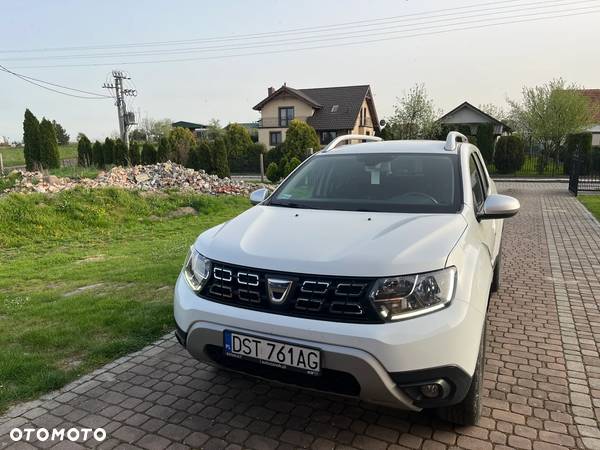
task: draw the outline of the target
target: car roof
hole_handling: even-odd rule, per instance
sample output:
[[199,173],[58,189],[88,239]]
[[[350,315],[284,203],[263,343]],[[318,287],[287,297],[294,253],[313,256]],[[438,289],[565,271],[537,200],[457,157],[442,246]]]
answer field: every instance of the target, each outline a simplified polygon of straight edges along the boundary
[[451,151],[444,149],[445,141],[421,140],[388,140],[386,141],[380,141],[346,145],[341,145],[327,152],[320,153],[324,155],[373,153],[421,153],[444,154],[456,154],[458,149]]

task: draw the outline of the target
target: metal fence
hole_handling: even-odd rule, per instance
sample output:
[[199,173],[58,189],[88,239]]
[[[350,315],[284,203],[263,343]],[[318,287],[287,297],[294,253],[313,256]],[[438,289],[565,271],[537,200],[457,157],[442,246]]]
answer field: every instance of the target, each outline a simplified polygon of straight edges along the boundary
[[600,158],[589,160],[576,156],[573,160],[569,181],[569,191],[576,195],[580,192],[600,192]]
[[559,177],[568,176],[569,168],[569,163],[557,158],[553,158],[543,157],[540,150],[533,148],[527,151],[524,161],[520,168],[514,171],[506,172],[502,172],[498,170],[493,163],[486,164],[489,173],[495,177],[509,176],[514,177]]

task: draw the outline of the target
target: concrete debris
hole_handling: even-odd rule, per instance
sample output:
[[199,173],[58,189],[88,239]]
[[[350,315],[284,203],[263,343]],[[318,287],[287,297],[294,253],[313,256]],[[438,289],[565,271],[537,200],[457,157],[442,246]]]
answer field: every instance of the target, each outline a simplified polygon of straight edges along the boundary
[[75,179],[46,175],[40,172],[17,171],[21,178],[14,186],[4,192],[31,192],[54,193],[77,187],[95,188],[110,187],[147,191],[160,191],[170,189],[175,189],[210,194],[247,195],[254,190],[265,186],[261,184],[247,183],[243,181],[226,178],[221,179],[215,175],[210,175],[202,170],[196,171],[171,162],[150,165],[140,165],[132,167],[114,167],[108,171],[102,172],[94,179],[86,178]]

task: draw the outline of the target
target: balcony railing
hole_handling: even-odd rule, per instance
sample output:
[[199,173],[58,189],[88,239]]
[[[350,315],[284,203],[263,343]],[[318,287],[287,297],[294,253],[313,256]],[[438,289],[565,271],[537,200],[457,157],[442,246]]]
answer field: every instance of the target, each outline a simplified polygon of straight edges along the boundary
[[308,116],[296,116],[290,119],[277,117],[263,117],[259,122],[259,128],[285,128],[289,127],[289,123],[294,119],[306,122],[305,121],[308,119]]

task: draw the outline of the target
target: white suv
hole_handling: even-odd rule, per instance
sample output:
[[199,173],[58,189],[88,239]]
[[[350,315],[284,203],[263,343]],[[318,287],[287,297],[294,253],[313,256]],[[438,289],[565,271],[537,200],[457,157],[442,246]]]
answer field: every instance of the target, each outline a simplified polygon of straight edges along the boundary
[[373,136],[344,136],[333,141],[327,148],[305,160],[272,194],[265,190],[254,191],[250,199],[257,205],[227,222],[203,232],[194,242],[176,285],[174,308],[178,340],[196,359],[264,378],[345,395],[358,396],[365,401],[414,411],[435,407],[443,418],[466,425],[478,421],[483,377],[486,314],[490,292],[498,287],[503,219],[516,214],[520,206],[516,199],[497,194],[478,149],[459,133],[451,132],[446,141],[387,141],[338,146],[343,140],[381,141]]

